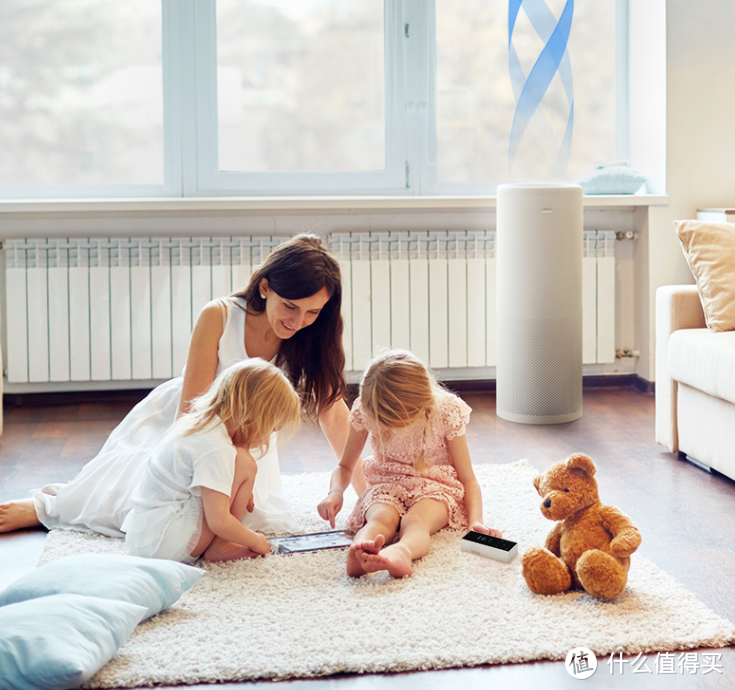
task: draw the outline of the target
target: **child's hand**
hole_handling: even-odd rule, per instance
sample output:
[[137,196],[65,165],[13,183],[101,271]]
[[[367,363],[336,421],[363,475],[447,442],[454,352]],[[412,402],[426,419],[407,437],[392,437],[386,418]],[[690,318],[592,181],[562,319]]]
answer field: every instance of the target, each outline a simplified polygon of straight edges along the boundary
[[261,555],[267,555],[271,553],[271,546],[267,539],[263,535],[258,533],[254,533],[255,537],[252,544],[248,545],[251,550]]
[[326,499],[319,503],[317,509],[319,514],[324,520],[328,520],[332,529],[335,527],[335,518],[342,508],[343,500],[343,493],[336,491],[331,491]]
[[470,523],[469,529],[473,531],[479,532],[485,534],[498,538],[502,538],[502,533],[498,530],[489,528],[482,523],[478,522]]

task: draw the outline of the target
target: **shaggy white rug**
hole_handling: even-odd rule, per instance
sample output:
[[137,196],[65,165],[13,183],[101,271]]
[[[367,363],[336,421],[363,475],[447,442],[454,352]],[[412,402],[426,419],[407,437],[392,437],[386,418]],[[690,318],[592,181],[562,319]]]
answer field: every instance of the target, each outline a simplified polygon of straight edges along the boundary
[[[345,575],[346,550],[275,556],[225,564],[203,565],[208,574],[171,609],[139,625],[120,653],[91,679],[89,687],[112,687],[319,676],[340,672],[391,672],[564,658],[573,647],[588,647],[600,656],[618,652],[629,654],[723,646],[735,640],[735,626],[719,617],[665,573],[639,555],[634,555],[627,590],[613,602],[602,602],[580,592],[547,597],[531,594],[521,576],[519,556],[510,565],[460,551],[461,533],[445,530],[433,536],[431,552],[415,566],[414,576],[396,581],[382,574],[354,579]],[[478,465],[475,470],[483,490],[486,521],[519,543],[519,552],[542,543],[552,524],[540,515],[538,496],[530,483],[535,471],[525,460],[506,465]],[[295,512],[308,532],[325,529],[314,508],[328,489],[328,473],[283,478]],[[123,541],[65,530],[50,532],[39,565],[73,553],[92,552],[124,553]]]

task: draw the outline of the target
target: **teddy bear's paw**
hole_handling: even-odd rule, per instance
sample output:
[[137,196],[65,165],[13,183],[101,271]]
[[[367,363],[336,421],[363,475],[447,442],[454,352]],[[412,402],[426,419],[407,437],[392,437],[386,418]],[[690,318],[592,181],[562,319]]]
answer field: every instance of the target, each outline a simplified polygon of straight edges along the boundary
[[610,550],[612,555],[618,558],[624,558],[628,557],[637,550],[641,542],[641,537],[639,532],[635,527],[631,526],[628,530],[614,538],[610,544]]
[[618,596],[625,589],[627,582],[627,565],[614,557],[599,550],[591,550],[584,553],[578,560],[575,568],[577,577],[584,590],[596,597],[607,599],[612,599]]
[[532,548],[523,555],[522,566],[522,574],[528,586],[534,593],[549,595],[567,591],[571,586],[571,575],[566,565],[557,557],[545,548]]

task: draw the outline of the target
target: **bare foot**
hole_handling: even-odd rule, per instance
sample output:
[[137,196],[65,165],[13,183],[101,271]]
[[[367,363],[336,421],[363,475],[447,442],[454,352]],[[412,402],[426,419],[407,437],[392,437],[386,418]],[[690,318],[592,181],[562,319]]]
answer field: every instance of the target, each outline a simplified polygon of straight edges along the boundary
[[0,533],[5,532],[9,532],[21,529],[40,526],[41,524],[38,518],[31,498],[30,498],[0,504]]
[[219,562],[228,561],[246,558],[254,558],[260,555],[247,547],[236,544],[232,542],[226,542],[222,540],[215,540],[206,550],[202,556],[205,561],[212,562]]
[[365,572],[378,572],[386,569],[392,577],[399,578],[412,575],[412,560],[410,554],[399,544],[393,544],[378,553],[367,553],[363,551],[361,558],[361,564]]
[[358,542],[353,542],[348,551],[347,562],[347,574],[354,577],[359,577],[367,572],[364,568],[362,562],[362,554],[375,554],[379,553],[385,542],[385,536],[379,535],[373,540],[365,540]]

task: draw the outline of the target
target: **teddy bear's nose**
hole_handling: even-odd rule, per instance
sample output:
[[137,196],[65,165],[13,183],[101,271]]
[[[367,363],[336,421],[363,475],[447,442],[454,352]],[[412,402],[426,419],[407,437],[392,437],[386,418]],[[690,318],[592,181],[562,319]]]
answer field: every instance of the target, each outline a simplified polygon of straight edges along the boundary
[[548,509],[551,505],[551,499],[546,499],[543,503],[544,507]]

